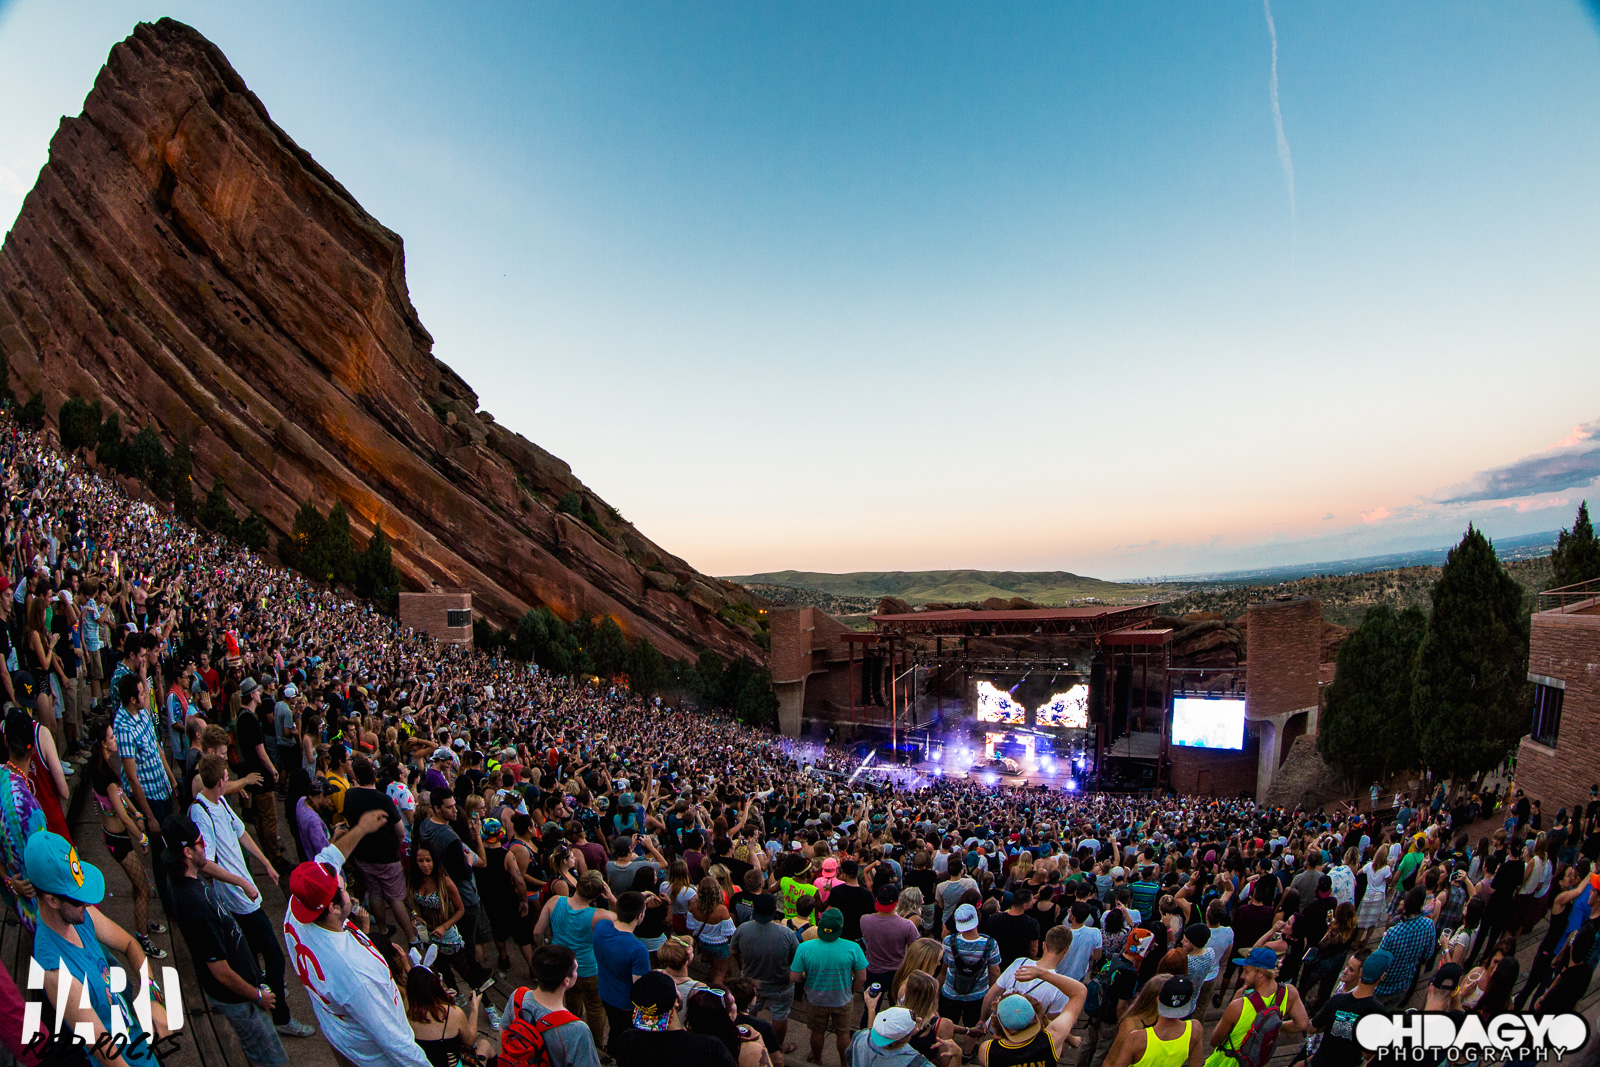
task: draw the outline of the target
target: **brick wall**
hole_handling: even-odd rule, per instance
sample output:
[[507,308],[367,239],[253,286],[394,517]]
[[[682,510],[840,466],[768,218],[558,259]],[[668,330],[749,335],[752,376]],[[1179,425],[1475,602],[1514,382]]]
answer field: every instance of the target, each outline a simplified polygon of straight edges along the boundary
[[1258,762],[1257,727],[1247,726],[1244,748],[1236,752],[1223,750],[1193,748],[1173,745],[1168,750],[1170,785],[1178,794],[1229,797],[1255,793]]
[[[402,625],[430,634],[439,640],[470,647],[473,643],[470,616],[473,595],[468,591],[450,591],[446,592],[400,592],[399,597],[399,619]],[[451,627],[447,625],[448,610],[464,610],[469,611],[469,623],[463,627]]]
[[814,608],[808,606],[769,607],[767,614],[770,640],[769,664],[773,680],[779,682],[796,682],[806,679],[811,670]]
[[[1517,761],[1516,783],[1530,798],[1540,800],[1547,824],[1558,809],[1588,802],[1590,785],[1600,782],[1600,614],[1567,614],[1545,611],[1532,616],[1529,673],[1566,682],[1560,728],[1553,749],[1525,737],[1520,744]],[[1532,710],[1530,705],[1527,721],[1531,727]]]
[[1317,706],[1319,699],[1319,675],[1321,644],[1321,621],[1320,602],[1310,599],[1250,603],[1248,608],[1247,683],[1247,717],[1258,719]]

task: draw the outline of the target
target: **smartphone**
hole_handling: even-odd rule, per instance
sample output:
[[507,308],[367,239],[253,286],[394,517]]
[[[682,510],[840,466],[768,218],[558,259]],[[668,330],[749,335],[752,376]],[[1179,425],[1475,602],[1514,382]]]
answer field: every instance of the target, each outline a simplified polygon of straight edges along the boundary
[[475,989],[475,993],[480,996],[486,993],[493,988],[496,982],[496,977],[492,975],[479,986]]

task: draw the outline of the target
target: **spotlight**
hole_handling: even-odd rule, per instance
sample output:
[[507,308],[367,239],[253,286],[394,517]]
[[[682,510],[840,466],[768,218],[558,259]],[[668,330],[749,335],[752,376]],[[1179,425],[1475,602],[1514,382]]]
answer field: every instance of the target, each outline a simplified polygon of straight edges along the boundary
[[1065,787],[1067,792],[1076,792],[1078,788],[1076,781],[1069,780]]

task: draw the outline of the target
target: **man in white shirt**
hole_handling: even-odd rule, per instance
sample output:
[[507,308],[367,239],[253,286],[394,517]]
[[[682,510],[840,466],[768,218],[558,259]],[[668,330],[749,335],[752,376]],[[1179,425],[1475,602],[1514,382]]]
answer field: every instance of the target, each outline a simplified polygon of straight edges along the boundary
[[202,789],[190,807],[188,815],[203,835],[207,862],[202,872],[214,880],[219,902],[232,913],[252,953],[262,958],[262,973],[276,998],[273,1014],[275,1027],[280,1034],[305,1038],[315,1033],[314,1028],[291,1017],[284,987],[285,958],[269,920],[260,907],[260,895],[245,859],[243,850],[248,849],[269,872],[273,867],[231,807],[221,797],[229,775],[225,758],[212,754],[201,759],[198,768]]
[[370,919],[348,893],[340,870],[361,839],[386,825],[387,813],[374,809],[364,812],[356,826],[290,873],[291,899],[282,925],[286,944],[296,961],[296,971],[311,997],[314,1012],[322,1032],[340,1060],[361,1067],[430,1067],[407,1021],[400,994],[385,960],[358,924]]
[[1027,982],[1017,980],[1017,972],[1024,967],[1035,967],[1042,971],[1057,972],[1061,962],[1072,942],[1072,934],[1064,927],[1057,925],[1048,930],[1043,942],[1043,955],[1037,960],[1018,958],[1011,963],[991,987],[983,1001],[982,1020],[988,1020],[998,1002],[1006,995],[1014,993],[1029,997],[1038,1003],[1048,1018],[1053,1018],[1066,1008],[1069,1002],[1069,995],[1049,981],[1037,977]]
[[1053,969],[1058,973],[1081,982],[1094,964],[1099,961],[1104,937],[1100,929],[1087,925],[1091,910],[1087,902],[1080,900],[1073,903],[1070,913],[1070,930],[1071,942],[1060,963]]

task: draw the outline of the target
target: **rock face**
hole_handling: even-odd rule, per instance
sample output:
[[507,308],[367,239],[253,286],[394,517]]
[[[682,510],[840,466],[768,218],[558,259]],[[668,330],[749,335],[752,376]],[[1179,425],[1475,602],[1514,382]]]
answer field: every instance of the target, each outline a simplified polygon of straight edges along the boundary
[[[181,22],[143,24],[113,49],[78,117],[64,119],[52,141],[49,159],[0,252],[0,346],[19,396],[41,389],[52,418],[68,396],[98,399],[130,429],[151,424],[169,440],[191,440],[198,495],[221,475],[242,510],[253,506],[279,533],[289,528],[301,502],[345,502],[360,540],[381,525],[409,587],[470,588],[481,612],[502,625],[541,603],[570,619],[583,612],[614,616],[628,634],[646,636],[670,657],[711,649],[763,658],[748,630],[718,617],[720,608],[749,596],[735,585],[706,577],[649,541],[581,483],[565,463],[481,413],[474,390],[432,354],[432,340],[408,298],[401,239],[366,213],[345,189],[279,128],[215,46]],[[583,518],[555,510],[566,494],[577,494]]]

